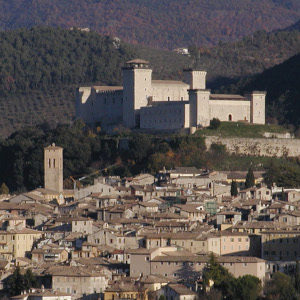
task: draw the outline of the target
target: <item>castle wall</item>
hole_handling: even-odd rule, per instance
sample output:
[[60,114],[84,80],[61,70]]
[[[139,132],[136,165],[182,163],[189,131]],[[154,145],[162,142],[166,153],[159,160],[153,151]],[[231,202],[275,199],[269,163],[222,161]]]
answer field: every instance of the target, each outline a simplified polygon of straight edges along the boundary
[[246,155],[276,157],[286,156],[289,157],[300,157],[300,139],[279,139],[275,138],[270,139],[262,138],[222,138],[214,136],[207,136],[205,139],[207,149],[209,149],[212,143],[219,143],[225,145],[228,152]]
[[152,81],[152,100],[155,101],[171,101],[188,100],[188,94],[187,89],[188,91],[189,85],[188,84],[177,82],[179,83],[168,81]]
[[140,127],[144,129],[173,129],[188,128],[190,123],[189,118],[189,106],[188,102],[184,101],[180,101],[174,102],[170,101],[168,102],[158,104],[160,105],[155,105],[141,108],[140,113]]
[[230,121],[229,115],[230,116],[231,114],[231,121],[238,121],[245,120],[249,122],[250,122],[250,106],[251,102],[249,101],[226,100],[225,100],[210,100],[209,103],[210,111],[210,115],[211,119],[213,118],[217,118],[221,121]]
[[91,117],[91,106],[87,104],[86,103],[90,97],[91,95],[91,87],[81,87],[77,89],[76,94],[76,101],[75,105],[76,117],[83,120],[87,123],[92,123],[93,121]]
[[100,122],[103,124],[113,124],[122,122],[123,104],[123,90],[109,91],[101,91],[96,88],[91,87],[89,88],[80,88],[77,93],[76,100],[76,117],[83,119],[87,123],[93,123]]
[[114,124],[122,122],[123,106],[123,91],[116,91],[114,92],[105,92],[95,93],[94,98],[91,102],[91,114],[94,122],[99,122],[100,120],[102,124]]

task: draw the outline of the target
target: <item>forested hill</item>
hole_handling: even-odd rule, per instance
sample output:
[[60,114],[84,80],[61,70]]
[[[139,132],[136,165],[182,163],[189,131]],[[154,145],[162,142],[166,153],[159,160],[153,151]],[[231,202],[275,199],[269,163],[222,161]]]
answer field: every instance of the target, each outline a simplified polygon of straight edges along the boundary
[[[47,122],[54,125],[58,123],[69,123],[74,117],[75,110],[74,106],[75,90],[78,85],[103,84],[121,84],[121,68],[127,60],[134,58],[142,58],[150,61],[154,71],[153,75],[155,79],[182,79],[182,69],[193,64],[192,58],[171,52],[119,42],[109,37],[101,36],[95,32],[83,32],[79,30],[69,30],[58,28],[35,27],[31,29],[22,29],[0,32],[0,134],[7,135],[22,127]],[[271,67],[300,52],[300,31],[280,31],[272,33],[261,31],[234,43],[222,43],[213,48],[201,48],[201,66],[207,69],[208,88],[216,88],[229,82],[236,82],[238,78],[262,72],[265,69]],[[192,54],[199,49],[191,47]]]
[[137,43],[159,48],[172,48],[194,44],[199,46],[216,45],[220,40],[227,41],[235,40],[259,30],[269,31],[280,28],[285,28],[300,19],[300,0],[191,0],[74,0],[70,1],[62,0],[53,0],[49,1],[41,0],[0,0],[0,28],[7,30],[22,27],[30,27],[38,25],[72,27],[70,26],[87,27],[100,33],[119,37],[130,43]]
[[299,54],[274,67],[269,69],[258,75],[239,81],[237,85],[231,86],[228,91],[235,92],[241,92],[250,91],[254,89],[267,91],[267,112],[269,119],[274,119],[281,123],[286,123],[294,125],[298,130],[297,135],[300,136],[300,68],[300,52]]
[[[103,84],[112,85],[121,83],[121,68],[126,61],[137,57],[141,57],[137,48],[121,42],[115,41],[109,37],[101,36],[95,32],[83,32],[79,30],[69,30],[57,28],[49,28],[37,27],[30,29],[20,29],[12,31],[0,32],[0,133],[5,136],[22,127],[46,122],[53,124],[70,122],[75,117],[75,90],[78,85]],[[143,54],[147,52],[149,56],[159,57],[157,67],[154,61],[154,67],[162,77],[178,77],[177,71],[181,70],[189,64],[189,59],[178,54],[160,51],[154,51],[143,49]]]

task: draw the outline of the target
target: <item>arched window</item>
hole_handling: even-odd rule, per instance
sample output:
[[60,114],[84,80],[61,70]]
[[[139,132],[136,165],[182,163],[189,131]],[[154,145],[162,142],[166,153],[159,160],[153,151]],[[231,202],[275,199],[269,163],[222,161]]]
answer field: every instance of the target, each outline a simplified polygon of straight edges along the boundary
[[51,168],[51,159],[49,159],[48,164],[49,168]]
[[228,119],[230,121],[232,121],[232,116],[233,115],[229,114]]

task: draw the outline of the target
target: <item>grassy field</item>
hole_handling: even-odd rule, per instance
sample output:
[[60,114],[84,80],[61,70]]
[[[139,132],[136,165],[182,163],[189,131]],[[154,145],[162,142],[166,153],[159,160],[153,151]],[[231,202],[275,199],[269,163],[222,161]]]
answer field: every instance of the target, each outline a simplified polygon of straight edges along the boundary
[[216,136],[229,137],[245,137],[256,138],[263,137],[263,132],[280,133],[286,133],[288,130],[278,125],[260,125],[250,124],[239,122],[221,122],[220,127],[216,129],[212,129],[208,128],[200,129],[194,135]]

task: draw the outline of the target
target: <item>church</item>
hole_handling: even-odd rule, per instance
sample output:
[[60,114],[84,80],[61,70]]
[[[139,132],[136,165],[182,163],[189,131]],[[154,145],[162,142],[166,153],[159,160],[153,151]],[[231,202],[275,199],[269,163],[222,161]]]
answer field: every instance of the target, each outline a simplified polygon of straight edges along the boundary
[[152,80],[152,70],[148,61],[140,59],[135,59],[127,62],[123,69],[123,86],[102,86],[78,87],[76,95],[76,117],[81,119],[88,124],[100,123],[104,126],[111,126],[121,124],[128,128],[135,128],[161,130],[173,130],[185,128],[208,127],[211,119],[217,118],[221,121],[241,121],[256,124],[265,124],[265,92],[257,91],[244,95],[218,94],[212,94],[206,87],[206,71],[197,69],[184,69],[183,81],[163,80]]

